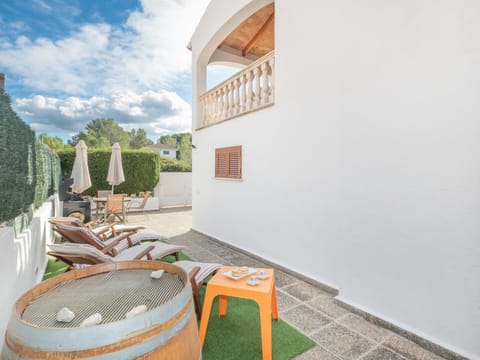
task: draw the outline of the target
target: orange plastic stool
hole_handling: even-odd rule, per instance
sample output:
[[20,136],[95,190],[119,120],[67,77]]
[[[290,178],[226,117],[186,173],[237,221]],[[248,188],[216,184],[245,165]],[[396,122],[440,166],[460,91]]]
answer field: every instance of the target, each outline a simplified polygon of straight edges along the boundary
[[236,268],[232,266],[221,268],[216,274],[207,284],[200,324],[199,335],[202,348],[204,343],[213,301],[216,296],[220,296],[219,305],[219,316],[226,316],[228,296],[254,300],[259,304],[262,350],[262,356],[263,360],[271,360],[272,356],[272,317],[278,321],[278,313],[274,275],[273,269],[257,269],[257,272],[250,275],[257,275],[259,270],[263,270],[270,278],[263,280],[259,280],[260,284],[256,286],[251,286],[247,284],[250,276],[235,280],[224,275],[224,273]]

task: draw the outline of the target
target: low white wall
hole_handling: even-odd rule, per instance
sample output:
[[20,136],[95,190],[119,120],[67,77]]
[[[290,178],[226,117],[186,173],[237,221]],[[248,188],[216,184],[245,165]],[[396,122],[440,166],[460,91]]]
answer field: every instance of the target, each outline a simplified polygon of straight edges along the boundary
[[192,174],[184,172],[162,172],[160,175],[160,180],[154,191],[155,197],[158,197],[159,201],[159,207],[178,206],[190,206],[192,203]]
[[13,228],[10,227],[0,228],[0,242],[1,246],[0,257],[0,287],[2,294],[0,298],[0,349],[3,345],[4,337],[14,304],[19,297],[42,279],[47,262],[46,249],[46,244],[53,242],[53,234],[47,220],[51,216],[58,216],[59,202],[56,195],[49,198],[40,208],[35,211],[30,226],[16,237]]
[[156,197],[151,197],[147,199],[147,203],[143,209],[138,209],[132,207],[136,206],[139,206],[143,200],[143,198],[137,198],[133,200],[132,200],[131,204],[132,208],[127,209],[129,213],[132,212],[136,212],[149,211],[158,210],[159,208],[159,199]]

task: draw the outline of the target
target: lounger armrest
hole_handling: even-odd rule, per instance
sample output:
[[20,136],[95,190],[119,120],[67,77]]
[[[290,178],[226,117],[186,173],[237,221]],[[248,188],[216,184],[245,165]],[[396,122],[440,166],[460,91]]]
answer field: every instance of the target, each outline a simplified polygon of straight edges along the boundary
[[62,261],[68,265],[68,270],[70,270],[74,268],[73,262],[69,258],[64,256],[64,254],[52,251],[48,251],[47,254],[54,257],[58,260]]
[[92,225],[93,227],[94,221],[91,221],[84,224],[86,227],[87,227],[91,230],[93,230]]
[[107,254],[111,252],[112,252],[115,257],[118,253],[118,252],[114,247],[119,244],[120,240],[121,239],[116,239],[113,241],[107,246],[102,249],[101,250],[102,253]]
[[136,233],[135,231],[131,231],[133,232],[129,232],[122,235],[119,235],[116,241],[121,241],[125,239],[127,239],[130,248],[131,247],[134,245],[130,237],[132,235]]
[[188,275],[193,288],[194,287],[197,288],[197,283],[196,285],[195,277],[200,270],[200,267],[198,266],[196,266],[192,268],[188,274]]
[[97,232],[95,232],[97,236],[102,237],[103,240],[106,240],[104,236],[103,235],[107,232],[111,231],[114,238],[116,236],[116,232],[113,226],[114,225],[109,225],[107,226],[101,230]]
[[148,260],[152,260],[151,251],[156,247],[152,245],[151,245],[149,246],[135,257],[134,260],[139,260],[143,258],[146,254]]
[[189,274],[188,274],[192,290],[192,294],[194,299],[194,304],[196,313],[198,318],[200,319],[201,315],[201,304],[200,300],[199,291],[195,278],[195,277],[200,270],[200,266],[195,266],[190,270]]

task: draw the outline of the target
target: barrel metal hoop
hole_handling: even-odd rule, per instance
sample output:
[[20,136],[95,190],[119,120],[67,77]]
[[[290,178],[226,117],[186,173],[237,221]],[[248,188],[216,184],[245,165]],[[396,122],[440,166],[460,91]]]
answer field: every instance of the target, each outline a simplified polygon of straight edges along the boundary
[[144,332],[137,332],[130,335],[135,335],[111,344],[95,348],[91,348],[83,350],[65,352],[36,350],[13,340],[7,332],[5,339],[6,344],[11,350],[22,358],[47,359],[69,360],[74,359],[89,358],[96,355],[107,353],[112,353],[123,350],[147,341],[157,336],[167,329],[173,327],[192,311],[193,307],[193,297],[189,301],[183,309],[170,319],[164,323],[149,328]]

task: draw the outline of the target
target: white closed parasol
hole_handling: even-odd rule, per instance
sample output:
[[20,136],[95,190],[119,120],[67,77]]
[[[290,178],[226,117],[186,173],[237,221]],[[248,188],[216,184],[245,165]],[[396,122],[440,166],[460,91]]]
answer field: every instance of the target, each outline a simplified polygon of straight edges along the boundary
[[122,164],[121,149],[119,143],[114,143],[112,147],[112,151],[109,166],[107,177],[107,180],[110,185],[112,185],[112,194],[114,191],[114,186],[118,185],[124,182],[125,180]]
[[91,187],[91,181],[89,172],[88,163],[87,147],[84,141],[80,140],[76,146],[76,155],[72,171],[71,178],[73,178],[72,191],[76,193],[80,193]]

